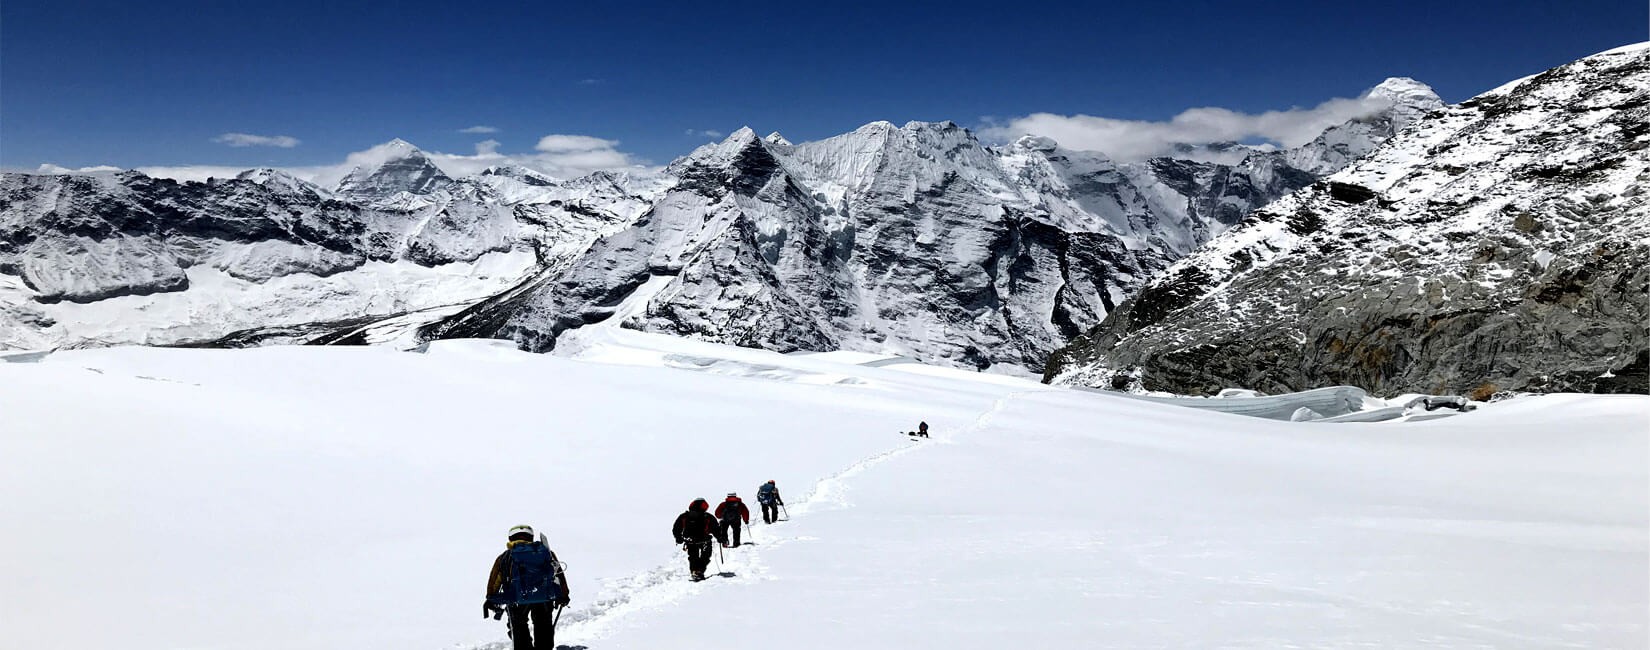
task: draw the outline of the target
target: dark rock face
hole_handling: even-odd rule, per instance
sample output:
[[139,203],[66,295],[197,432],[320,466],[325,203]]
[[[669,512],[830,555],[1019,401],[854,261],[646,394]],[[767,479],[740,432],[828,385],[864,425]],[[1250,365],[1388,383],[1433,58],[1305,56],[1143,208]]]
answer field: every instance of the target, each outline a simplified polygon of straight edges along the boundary
[[[901,129],[876,124],[839,138],[796,148],[758,139],[747,130],[671,165],[669,172],[681,181],[631,228],[601,240],[570,266],[425,330],[428,336],[510,336],[528,349],[547,350],[565,330],[610,319],[620,326],[782,351],[893,347],[932,360],[982,368],[995,364],[1034,365],[1065,337],[1097,323],[1117,283],[1131,283],[1165,264],[1156,254],[1128,250],[1117,237],[1101,233],[1072,233],[1047,223],[1030,204],[1006,204],[992,154],[956,125],[913,124]],[[870,159],[840,154],[844,149]]]
[[[218,341],[223,345],[292,340],[314,330],[327,342],[375,342],[396,329],[395,337],[508,336],[530,350],[550,350],[567,330],[598,322],[761,348],[892,352],[962,368],[1041,368],[1052,351],[1100,322],[1151,276],[1267,203],[1338,168],[1438,101],[1428,88],[1394,79],[1374,90],[1394,96],[1391,108],[1336,127],[1302,148],[1268,152],[1226,142],[1193,149],[1226,162],[1161,159],[1127,164],[1030,136],[1004,148],[987,147],[955,123],[871,124],[843,136],[802,144],[743,132],[677,161],[655,179],[604,172],[565,182],[519,167],[498,167],[455,180],[409,143],[390,142],[359,155],[364,162],[330,191],[274,170],[250,170],[233,179],[181,184],[136,174],[77,176],[6,175],[0,185],[0,323],[28,336],[0,336],[0,347],[100,343]],[[140,324],[87,327],[123,307],[147,314]],[[65,307],[96,306],[94,318]],[[1300,229],[1322,225],[1296,218]]]
[[1253,213],[1244,223],[1169,269],[1095,329],[1051,357],[1046,379],[1108,388],[1120,384],[1187,394],[1210,394],[1234,385],[1280,392],[1336,384],[1357,385],[1379,394],[1418,392],[1486,396],[1500,390],[1650,392],[1643,377],[1650,305],[1650,203],[1641,188],[1650,183],[1650,102],[1650,48],[1593,56],[1463,103],[1416,125],[1348,169]]
[[[353,174],[357,198],[345,198],[277,170],[249,170],[236,178],[184,183],[128,172],[81,175],[0,174],[0,348],[127,343],[169,344],[211,341],[293,340],[286,332],[300,332],[484,297],[533,269],[534,251],[542,265],[560,264],[598,237],[627,223],[645,201],[623,190],[611,174],[562,183],[522,170],[497,169],[472,179],[452,180],[438,172],[424,155],[407,145],[408,155]],[[479,263],[485,255],[518,251],[497,263],[509,277],[443,283],[439,272],[387,271],[387,264],[422,267]],[[354,273],[387,276],[334,281],[333,277]],[[398,282],[410,276],[424,278],[422,285]],[[135,316],[125,324],[121,308]],[[267,330],[278,334],[239,335]]]
[[361,220],[355,207],[324,201],[317,196],[274,189],[251,181],[238,180],[187,184],[126,172],[110,176],[42,176],[7,174],[0,184],[0,268],[11,269],[46,303],[58,301],[91,302],[121,296],[187,290],[184,268],[208,262],[217,243],[283,242],[327,251],[310,259],[311,264],[293,271],[320,272],[361,265],[367,258],[359,241]]
[[948,123],[871,124],[843,136],[801,145],[757,137],[747,129],[676,162],[666,172],[677,181],[636,224],[597,243],[571,263],[424,330],[428,337],[506,336],[530,350],[550,350],[565,331],[596,322],[768,349],[893,351],[927,361],[981,369],[995,366],[1041,368],[1052,350],[1094,326],[1150,276],[1256,207],[1318,178],[1287,163],[1290,156],[1326,165],[1303,150],[1246,153],[1238,165],[1163,159],[1121,166],[1096,153],[1067,151],[1044,138],[1027,138],[1006,149],[985,148],[966,130]]

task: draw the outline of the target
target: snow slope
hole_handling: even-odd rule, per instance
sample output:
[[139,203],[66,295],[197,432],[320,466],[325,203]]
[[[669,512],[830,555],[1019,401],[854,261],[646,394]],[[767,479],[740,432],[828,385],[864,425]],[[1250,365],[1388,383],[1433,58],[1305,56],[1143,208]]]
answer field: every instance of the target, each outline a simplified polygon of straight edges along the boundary
[[[0,363],[0,525],[7,537],[0,559],[1,639],[14,648],[502,648],[503,624],[478,618],[484,575],[510,524],[538,525],[570,566],[574,598],[558,642],[592,648],[1412,646],[1645,647],[1650,586],[1649,397],[1555,395],[1493,404],[1473,413],[1428,423],[1334,424],[1289,423],[1198,411],[919,364],[855,365],[865,359],[779,355],[605,327],[581,329],[555,356],[521,353],[505,342],[441,341],[421,355],[378,347],[211,350],[124,348],[60,352],[35,363]],[[787,496],[792,521],[750,531],[757,545],[727,550],[722,577],[692,585],[665,529],[692,497],[751,491],[771,477]],[[934,439],[914,443],[898,433],[925,419]]]

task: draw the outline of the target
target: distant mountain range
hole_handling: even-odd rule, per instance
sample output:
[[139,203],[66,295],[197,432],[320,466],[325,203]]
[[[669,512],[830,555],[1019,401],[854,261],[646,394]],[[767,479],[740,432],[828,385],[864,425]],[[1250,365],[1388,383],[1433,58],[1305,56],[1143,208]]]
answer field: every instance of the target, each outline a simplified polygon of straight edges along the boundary
[[72,175],[5,174],[0,180],[0,346],[28,348],[119,344],[245,345],[269,342],[408,342],[438,336],[503,336],[543,351],[566,329],[597,321],[777,350],[844,349],[892,352],[965,367],[1038,372],[1052,351],[1094,326],[1150,277],[1263,206],[1367,154],[1411,122],[1444,106],[1428,88],[1408,79],[1391,79],[1370,91],[1386,108],[1332,128],[1304,147],[1272,152],[1230,143],[1187,145],[1184,155],[1123,164],[1034,136],[993,148],[953,123],[871,124],[835,138],[799,144],[745,129],[676,161],[656,175],[598,173],[569,181],[510,166],[455,179],[409,142],[393,141],[383,162],[355,169],[334,188],[323,188],[276,170],[251,170],[233,178],[185,184],[129,172]]
[[130,172],[0,176],[0,349],[121,344],[237,346],[279,342],[412,345],[435,338],[499,336],[535,352],[553,350],[562,332],[597,323],[782,351],[839,349],[902,354],[931,363],[1015,373],[1046,371],[1049,381],[1202,395],[1233,385],[1282,392],[1341,382],[1389,393],[1645,389],[1648,234],[1650,48],[1635,46],[1583,59],[1448,107],[1420,82],[1393,78],[1368,91],[1380,107],[1293,149],[1271,150],[1232,143],[1187,143],[1172,156],[1125,163],[1036,136],[990,147],[953,122],[872,123],[844,135],[801,144],[743,129],[654,171],[559,179],[514,166],[454,178],[416,147],[399,139],[375,149],[384,154],[327,189],[273,169],[248,170],[235,178],[181,183]]

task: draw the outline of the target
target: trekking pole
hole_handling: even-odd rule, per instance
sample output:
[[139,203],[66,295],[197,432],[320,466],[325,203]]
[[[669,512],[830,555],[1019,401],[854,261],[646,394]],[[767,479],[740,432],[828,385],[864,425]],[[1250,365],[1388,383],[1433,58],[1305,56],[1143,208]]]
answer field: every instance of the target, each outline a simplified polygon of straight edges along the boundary
[[782,502],[780,505],[781,510],[785,516],[785,520],[789,520],[788,510]]
[[550,641],[553,647],[556,629],[558,627],[560,618],[563,610],[565,609],[565,605],[558,604],[551,622],[551,628]]

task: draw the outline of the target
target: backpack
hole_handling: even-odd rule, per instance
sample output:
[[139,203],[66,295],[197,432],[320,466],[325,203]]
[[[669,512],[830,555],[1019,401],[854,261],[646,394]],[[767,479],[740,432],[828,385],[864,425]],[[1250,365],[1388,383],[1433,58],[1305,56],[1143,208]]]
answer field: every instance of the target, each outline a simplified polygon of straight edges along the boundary
[[724,501],[722,505],[723,513],[721,520],[725,522],[737,521],[741,519],[741,514],[742,502],[738,501]]
[[772,505],[775,501],[775,494],[777,491],[776,486],[769,484],[765,484],[758,489],[758,503]]
[[560,586],[556,581],[558,565],[552,552],[541,541],[514,545],[508,550],[509,568],[503,591],[504,600],[510,605],[524,605],[553,602],[560,596]]

